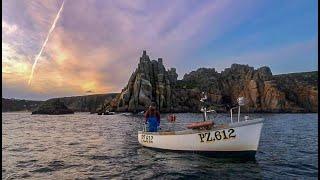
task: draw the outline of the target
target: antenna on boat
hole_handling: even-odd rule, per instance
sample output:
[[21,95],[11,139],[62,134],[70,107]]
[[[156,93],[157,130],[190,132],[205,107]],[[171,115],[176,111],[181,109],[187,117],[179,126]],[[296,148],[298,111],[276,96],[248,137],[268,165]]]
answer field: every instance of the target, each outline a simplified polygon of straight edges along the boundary
[[230,109],[231,119],[231,123],[233,123],[232,112],[233,109],[238,108],[238,123],[240,120],[240,107],[245,105],[245,98],[243,97],[239,97],[237,100],[239,106],[237,107],[232,108]]
[[206,99],[207,101],[207,96],[204,91],[203,93],[202,91],[202,97],[200,98],[200,102],[204,103],[203,104],[203,108],[202,106],[201,111],[205,112],[204,113],[204,117],[203,115],[204,118],[204,121],[208,120],[207,119],[207,110],[205,104]]
[[238,112],[238,123],[240,119],[240,107],[245,105],[245,101],[244,97],[240,97],[237,99],[238,105],[239,103],[238,109],[239,107]]

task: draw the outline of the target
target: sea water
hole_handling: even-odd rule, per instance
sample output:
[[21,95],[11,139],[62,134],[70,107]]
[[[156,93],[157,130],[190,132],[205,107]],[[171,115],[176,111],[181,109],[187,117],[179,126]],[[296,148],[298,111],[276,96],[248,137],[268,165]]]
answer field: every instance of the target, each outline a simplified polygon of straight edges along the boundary
[[[31,115],[31,113],[2,113],[2,179],[131,179],[268,179],[317,179],[318,171],[318,114],[249,114],[249,118],[265,118],[258,150],[255,160],[244,160],[225,158],[213,158],[191,153],[160,152],[142,147],[138,142],[137,132],[142,129],[144,120],[142,116],[108,115],[98,115],[86,113],[78,113],[71,115]],[[183,113],[176,114],[177,118],[174,128],[178,130],[183,130],[189,122],[202,121],[202,114]],[[167,124],[166,114],[162,114],[161,125],[162,130],[173,128],[171,124]],[[221,123],[230,121],[226,113],[216,117],[215,123]]]

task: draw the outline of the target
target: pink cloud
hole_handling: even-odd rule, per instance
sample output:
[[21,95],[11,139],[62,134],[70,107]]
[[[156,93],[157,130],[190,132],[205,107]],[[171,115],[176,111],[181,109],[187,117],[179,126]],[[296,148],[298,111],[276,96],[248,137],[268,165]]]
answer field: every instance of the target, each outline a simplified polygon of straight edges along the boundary
[[[213,42],[222,35],[249,19],[261,4],[251,0],[246,0],[239,2],[229,0],[219,1],[187,1],[182,0],[168,1],[149,1],[145,0],[129,1],[78,0],[65,2],[64,10],[40,61],[35,74],[36,90],[30,89],[30,92],[43,92],[47,89],[53,95],[58,93],[50,91],[54,89],[62,95],[65,89],[66,94],[81,94],[91,90],[97,93],[118,92],[124,87],[135,68],[139,60],[142,50],[146,50],[152,59],[162,57],[167,68],[180,66],[177,71],[183,73],[195,68],[185,62],[189,60],[191,55],[208,42],[208,38]],[[25,32],[16,38],[5,36],[3,41],[11,45],[16,49],[16,53],[32,59],[38,51],[62,1],[42,1],[38,0],[26,1],[14,1],[5,1],[4,17],[7,23],[15,24]],[[301,50],[304,45],[294,48],[269,49],[263,52],[250,52],[225,56],[222,63],[200,65],[219,66],[223,68],[228,67],[228,63],[234,62],[259,64],[258,62],[265,62],[270,59],[280,56],[289,58],[290,52]],[[28,58],[21,61],[29,62]],[[235,56],[238,60],[234,61]]]

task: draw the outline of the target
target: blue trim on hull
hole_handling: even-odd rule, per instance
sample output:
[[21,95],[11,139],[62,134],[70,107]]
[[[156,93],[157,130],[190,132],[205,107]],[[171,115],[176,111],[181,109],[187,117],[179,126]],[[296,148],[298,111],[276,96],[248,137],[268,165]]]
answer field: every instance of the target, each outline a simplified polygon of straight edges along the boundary
[[229,158],[236,158],[251,159],[255,159],[255,157],[256,151],[251,150],[247,151],[198,151],[180,150],[173,150],[165,149],[150,147],[143,146],[143,147],[157,151],[162,152],[170,152],[183,153],[187,153],[198,154],[210,157]]

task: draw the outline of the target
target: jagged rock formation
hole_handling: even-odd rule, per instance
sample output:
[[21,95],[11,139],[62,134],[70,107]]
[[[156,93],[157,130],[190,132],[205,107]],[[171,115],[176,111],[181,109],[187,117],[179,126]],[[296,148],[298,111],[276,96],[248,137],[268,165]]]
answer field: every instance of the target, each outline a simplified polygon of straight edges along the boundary
[[151,60],[144,50],[139,62],[138,67],[131,76],[126,87],[124,88],[114,104],[113,105],[112,110],[121,111],[130,111],[135,112],[144,110],[152,103],[150,102],[155,102],[160,111],[170,111],[172,105],[171,90],[171,85],[177,81],[177,77],[176,70],[173,68],[167,71],[163,65],[162,58],[158,58],[158,60]]
[[[235,105],[238,97],[243,96],[247,101],[244,111],[249,112],[316,112],[318,107],[317,103],[317,80],[307,86],[299,80],[296,84],[291,82],[295,80],[285,76],[273,76],[269,67],[264,67],[255,69],[246,65],[233,64],[231,67],[226,69],[220,73],[216,72],[215,69],[201,68],[184,76],[183,80],[179,81],[178,85],[175,89],[180,95],[184,96],[180,89],[185,89],[186,92],[193,92],[193,94],[200,94],[201,90],[207,92],[209,101],[214,104],[218,104]],[[181,97],[176,103],[177,111],[188,109],[185,106],[186,101],[180,101]],[[200,103],[196,101],[191,105],[194,107],[200,108]]]
[[272,78],[277,82],[279,89],[285,93],[287,99],[288,99],[296,104],[297,104],[303,108],[305,112],[317,112],[318,110],[318,72],[316,71],[312,71],[314,72],[296,73],[277,75]]
[[237,97],[244,96],[248,103],[242,108],[244,112],[317,112],[318,103],[317,76],[313,74],[310,81],[310,75],[302,79],[303,74],[291,75],[283,75],[273,76],[269,67],[263,67],[256,69],[247,65],[234,64],[230,67],[219,73],[213,68],[202,68],[184,75],[183,80],[177,80],[177,74],[174,68],[166,71],[161,58],[157,61],[153,60],[151,61],[148,55],[144,51],[137,68],[131,76],[127,85],[122,91],[120,95],[108,104],[109,109],[116,111],[133,111],[135,112],[144,110],[152,101],[156,102],[161,112],[199,112],[200,108],[200,100],[201,92],[206,92],[208,96],[208,104],[216,105],[215,109],[219,111],[226,112],[232,106],[237,105]]
[[47,114],[51,115],[68,114],[72,114],[75,112],[71,110],[61,101],[58,100],[60,99],[56,99],[54,100],[46,101],[39,106],[37,110],[33,111],[32,114]]

